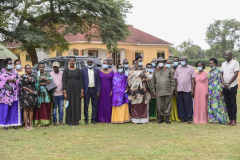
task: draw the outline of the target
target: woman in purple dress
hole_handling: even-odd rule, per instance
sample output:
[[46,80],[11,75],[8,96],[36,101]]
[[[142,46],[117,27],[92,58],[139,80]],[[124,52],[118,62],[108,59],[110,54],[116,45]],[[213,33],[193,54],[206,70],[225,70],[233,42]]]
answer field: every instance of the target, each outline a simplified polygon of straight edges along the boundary
[[0,126],[5,128],[6,131],[10,126],[14,126],[15,129],[17,129],[17,126],[21,126],[22,125],[21,120],[21,114],[19,102],[19,87],[18,89],[19,77],[18,72],[14,69],[13,68],[12,59],[7,57],[4,61],[5,68],[3,68],[0,72]]
[[111,123],[111,119],[112,105],[111,107],[112,100],[111,95],[112,97],[112,80],[114,73],[111,69],[108,68],[108,60],[104,60],[103,63],[103,69],[100,70],[99,73],[101,89],[100,96],[98,102],[98,113],[96,121],[98,122]]

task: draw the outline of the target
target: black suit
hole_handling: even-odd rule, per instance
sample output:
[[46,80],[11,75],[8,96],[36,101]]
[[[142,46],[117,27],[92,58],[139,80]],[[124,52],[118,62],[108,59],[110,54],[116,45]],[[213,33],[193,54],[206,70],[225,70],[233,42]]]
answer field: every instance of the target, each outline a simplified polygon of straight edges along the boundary
[[95,121],[97,117],[97,92],[100,92],[100,83],[99,74],[99,70],[95,68],[93,68],[94,74],[94,81],[95,87],[91,88],[87,87],[89,86],[88,71],[88,67],[85,67],[81,69],[82,78],[84,93],[84,112],[85,122],[88,122],[89,120],[88,108],[90,99],[91,97],[92,107],[92,114],[91,121]]

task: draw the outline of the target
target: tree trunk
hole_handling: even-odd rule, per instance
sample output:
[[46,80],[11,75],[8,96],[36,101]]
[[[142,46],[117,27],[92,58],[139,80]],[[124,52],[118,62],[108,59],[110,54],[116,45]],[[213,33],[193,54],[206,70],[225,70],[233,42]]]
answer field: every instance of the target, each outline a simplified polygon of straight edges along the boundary
[[35,47],[30,47],[27,49],[27,53],[30,55],[31,59],[32,65],[33,66],[38,63],[38,58],[37,53]]

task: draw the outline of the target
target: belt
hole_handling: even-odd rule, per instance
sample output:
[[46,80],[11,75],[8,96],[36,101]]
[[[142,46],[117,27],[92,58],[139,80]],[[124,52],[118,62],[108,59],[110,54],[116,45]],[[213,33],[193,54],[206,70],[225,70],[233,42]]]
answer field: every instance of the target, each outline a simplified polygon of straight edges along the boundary
[[94,89],[96,87],[87,87],[90,89]]

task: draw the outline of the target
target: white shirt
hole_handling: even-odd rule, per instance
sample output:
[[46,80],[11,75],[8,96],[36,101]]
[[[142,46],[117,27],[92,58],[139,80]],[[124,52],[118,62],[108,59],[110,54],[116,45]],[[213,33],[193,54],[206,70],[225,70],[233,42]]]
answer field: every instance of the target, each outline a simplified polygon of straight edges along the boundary
[[87,87],[95,87],[94,77],[94,73],[93,69],[89,69],[88,67],[88,72],[89,86]]
[[[234,76],[234,72],[239,71],[239,62],[236,61],[232,59],[230,62],[225,61],[225,62],[222,63],[221,72],[223,72],[223,76],[225,83],[229,83],[233,76]],[[235,87],[238,83],[238,78],[236,78],[231,84],[229,87],[230,88]]]

